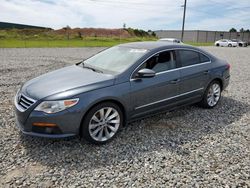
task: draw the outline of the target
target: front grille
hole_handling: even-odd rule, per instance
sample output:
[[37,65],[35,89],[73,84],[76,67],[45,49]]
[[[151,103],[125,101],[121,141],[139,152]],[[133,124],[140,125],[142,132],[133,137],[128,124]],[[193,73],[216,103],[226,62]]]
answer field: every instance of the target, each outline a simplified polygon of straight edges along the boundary
[[19,99],[18,104],[25,110],[27,110],[30,106],[34,104],[36,102],[32,99],[27,97],[22,94],[21,95]]

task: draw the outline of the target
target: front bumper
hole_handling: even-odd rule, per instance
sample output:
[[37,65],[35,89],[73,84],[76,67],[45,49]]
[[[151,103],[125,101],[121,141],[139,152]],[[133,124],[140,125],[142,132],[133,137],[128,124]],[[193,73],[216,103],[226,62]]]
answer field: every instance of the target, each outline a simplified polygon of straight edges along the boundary
[[[15,97],[15,110],[16,124],[17,126],[23,134],[28,135],[40,137],[51,138],[62,138],[74,136],[79,134],[79,130],[81,122],[82,117],[80,112],[77,110],[73,108],[69,110],[65,110],[54,114],[47,114],[43,112],[34,111],[35,106],[37,106],[37,104],[35,104],[28,109],[24,111],[21,111],[18,105],[17,101],[17,97]],[[51,123],[57,125],[54,127],[44,127],[34,126],[33,123]]]
[[77,134],[68,133],[70,134],[52,134],[40,133],[29,131],[25,131],[23,127],[25,126],[20,123],[21,122],[16,121],[16,124],[19,129],[22,133],[26,135],[38,137],[49,138],[63,138],[75,136]]

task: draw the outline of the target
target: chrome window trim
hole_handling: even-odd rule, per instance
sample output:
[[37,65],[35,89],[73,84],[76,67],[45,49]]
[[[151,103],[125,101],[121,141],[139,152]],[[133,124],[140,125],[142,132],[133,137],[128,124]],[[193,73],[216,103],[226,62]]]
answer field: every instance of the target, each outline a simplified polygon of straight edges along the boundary
[[156,75],[157,75],[169,72],[183,69],[192,67],[201,65],[211,63],[211,59],[204,53],[198,50],[193,49],[181,48],[173,48],[169,49],[161,50],[153,54],[137,66],[134,70],[130,76],[130,81],[138,80],[136,78],[132,78],[133,75],[136,70],[149,59],[155,55],[159,53],[167,51],[180,50],[187,50],[197,52],[202,54],[206,56],[209,60],[210,61],[200,63],[198,64],[191,65],[177,68],[164,71],[156,73]]
[[150,103],[136,107],[135,106],[135,110],[149,106],[159,103],[170,100],[175,98],[189,94],[194,92],[199,91],[204,89],[204,87],[203,87],[201,88],[200,88],[187,92],[181,94],[171,97],[160,100]]

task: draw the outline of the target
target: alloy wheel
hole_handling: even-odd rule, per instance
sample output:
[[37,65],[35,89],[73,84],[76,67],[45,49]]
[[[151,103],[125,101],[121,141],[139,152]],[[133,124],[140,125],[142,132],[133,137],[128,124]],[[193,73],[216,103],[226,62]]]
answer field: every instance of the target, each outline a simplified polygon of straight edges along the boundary
[[218,102],[220,98],[221,93],[221,89],[219,84],[217,83],[215,83],[211,85],[208,92],[207,98],[207,102],[210,107],[211,107],[215,106]]
[[121,118],[118,112],[115,108],[111,107],[104,107],[95,112],[91,119],[90,118],[88,129],[89,127],[89,133],[92,139],[99,142],[104,142],[108,140],[114,136],[118,130],[121,123]]

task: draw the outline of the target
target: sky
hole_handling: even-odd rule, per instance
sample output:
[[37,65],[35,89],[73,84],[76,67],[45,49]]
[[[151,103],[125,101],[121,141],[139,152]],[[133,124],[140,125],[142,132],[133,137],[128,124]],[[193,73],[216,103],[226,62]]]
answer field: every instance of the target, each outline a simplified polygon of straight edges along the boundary
[[[55,29],[59,29],[68,25],[72,28],[78,27],[82,28],[86,27],[105,28],[122,28],[124,24],[128,27],[137,28],[147,30],[180,30],[182,26],[183,8],[184,0],[98,0],[0,0],[0,21],[48,27]],[[187,0],[185,29],[190,30],[214,30],[227,31],[233,27],[238,30],[241,28],[250,29],[250,0]]]

